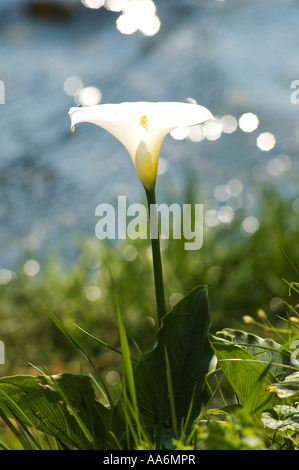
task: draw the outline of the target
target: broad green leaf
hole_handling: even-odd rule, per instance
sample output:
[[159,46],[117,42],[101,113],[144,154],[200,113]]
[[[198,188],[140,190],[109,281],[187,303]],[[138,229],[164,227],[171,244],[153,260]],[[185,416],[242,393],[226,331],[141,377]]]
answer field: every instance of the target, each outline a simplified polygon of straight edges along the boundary
[[290,352],[283,350],[281,345],[273,340],[268,338],[262,338],[254,334],[245,332],[241,330],[232,329],[226,328],[216,334],[218,337],[226,339],[231,342],[242,347],[258,360],[260,362],[267,366],[269,365],[269,370],[277,380],[281,380],[292,372],[292,370],[289,366],[291,365],[291,361]]
[[258,360],[251,354],[244,347],[217,336],[211,336],[211,343],[218,359],[218,363],[239,399],[248,412],[252,412],[259,416],[265,408],[270,408],[278,403],[278,398],[273,394],[266,393],[265,389],[269,384],[275,381],[275,378],[266,365]]
[[[172,403],[175,408],[177,425],[180,431],[185,423],[189,416],[189,428],[198,416],[209,396],[205,381],[206,374],[214,368],[214,355],[207,336],[210,325],[210,319],[207,292],[207,288],[201,286],[194,289],[179,302],[175,306],[170,313],[163,317],[161,328],[157,331],[156,344],[152,351],[145,354],[144,358],[134,370],[137,397],[139,409],[144,423],[152,427],[156,425],[163,441],[173,437],[171,418],[171,406],[169,397],[170,381],[171,385]],[[167,365],[165,359],[165,351],[167,351]]]
[[284,381],[272,384],[267,387],[266,390],[270,392],[276,392],[277,396],[281,398],[298,398],[299,396],[299,371],[298,371],[286,377]]
[[299,431],[299,406],[295,407],[286,405],[278,405],[273,408],[275,409],[265,410],[262,414],[261,418],[265,427],[271,429],[278,431]]
[[106,442],[106,432],[104,421],[109,419],[109,411],[96,400],[90,377],[84,375],[63,373],[52,377],[41,375],[36,376],[26,375],[19,375],[0,378],[0,406],[1,414],[14,419],[26,426],[30,426],[40,431],[56,437],[59,440],[69,446],[81,449],[87,449],[102,448]]

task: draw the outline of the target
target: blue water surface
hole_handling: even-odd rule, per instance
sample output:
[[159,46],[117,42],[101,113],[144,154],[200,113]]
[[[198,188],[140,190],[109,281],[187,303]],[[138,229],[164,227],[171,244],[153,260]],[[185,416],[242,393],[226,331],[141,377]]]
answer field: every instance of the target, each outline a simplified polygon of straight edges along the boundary
[[[115,103],[123,101],[184,101],[191,98],[208,107],[216,117],[232,114],[238,120],[243,113],[251,112],[258,116],[259,126],[253,133],[245,133],[239,128],[231,134],[223,134],[216,140],[204,140],[198,143],[186,139],[177,141],[168,135],[162,146],[161,156],[168,169],[158,177],[157,192],[168,182],[175,185],[178,192],[185,183],[183,168],[191,170],[206,197],[212,197],[214,188],[234,178],[242,182],[245,190],[260,181],[270,178],[278,186],[283,185],[278,177],[267,173],[267,163],[280,155],[287,155],[291,177],[286,177],[283,184],[292,197],[296,197],[296,175],[298,171],[299,105],[291,102],[291,83],[299,78],[299,43],[298,39],[299,5],[297,1],[203,1],[156,0],[156,6],[161,25],[159,32],[150,38],[138,31],[130,36],[119,32],[115,23],[120,13],[108,11],[103,7],[97,10],[84,7],[79,0],[69,1],[70,11],[65,15],[41,14],[34,8],[38,2],[22,0],[0,0],[0,78],[5,86],[5,103],[0,105],[0,269],[14,269],[23,255],[42,260],[58,248],[66,259],[73,259],[76,240],[83,234],[94,235],[96,206],[102,202],[114,203],[117,195],[126,195],[129,202],[140,202],[143,192],[130,159],[124,148],[112,136],[96,126],[82,124],[71,134],[68,111],[75,99],[64,92],[64,83],[68,77],[79,76],[85,86],[97,87],[102,93],[101,103]],[[261,151],[255,142],[261,132],[270,132],[275,136],[276,144],[269,152]]]

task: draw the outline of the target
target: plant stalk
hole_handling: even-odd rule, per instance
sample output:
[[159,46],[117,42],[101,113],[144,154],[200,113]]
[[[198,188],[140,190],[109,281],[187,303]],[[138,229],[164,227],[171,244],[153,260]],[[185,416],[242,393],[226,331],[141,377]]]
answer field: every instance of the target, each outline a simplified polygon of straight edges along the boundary
[[158,223],[157,206],[156,204],[155,189],[150,191],[145,188],[147,199],[149,215],[150,227],[150,234],[152,249],[153,264],[154,276],[156,299],[158,321],[160,327],[162,317],[166,314],[166,310],[164,288],[163,275],[161,257],[160,243]]

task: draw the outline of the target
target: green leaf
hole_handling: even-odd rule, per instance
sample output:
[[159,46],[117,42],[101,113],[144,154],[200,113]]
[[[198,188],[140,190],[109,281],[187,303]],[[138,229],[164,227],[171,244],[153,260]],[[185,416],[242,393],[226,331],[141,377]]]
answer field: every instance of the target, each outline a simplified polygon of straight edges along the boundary
[[260,361],[254,356],[248,352],[247,347],[242,346],[226,339],[215,336],[211,336],[211,343],[217,357],[219,365],[239,399],[248,412],[252,412],[259,416],[261,415],[262,411],[278,403],[278,398],[273,395],[266,392],[265,389],[270,383],[275,382],[275,378],[265,363]]
[[204,450],[266,450],[265,439],[266,441],[266,435],[264,429],[259,421],[255,417],[248,413],[243,409],[235,409],[234,411],[226,415],[220,420],[213,419],[207,422],[207,426],[202,426],[200,432]]
[[299,396],[299,371],[296,372],[286,377],[284,381],[276,383],[269,385],[266,389],[266,391],[272,392],[276,392],[277,396],[281,398],[298,398]]
[[[143,359],[134,370],[137,400],[143,423],[151,427],[157,426],[157,433],[164,443],[174,435],[172,425],[176,424],[181,431],[184,425],[188,433],[194,420],[199,414],[208,399],[209,395],[205,380],[206,375],[214,366],[214,354],[207,337],[210,324],[210,319],[207,292],[207,288],[201,286],[194,289],[187,295],[173,308],[171,312],[163,317],[161,327],[157,332],[156,344],[152,351],[145,354]],[[173,407],[175,408],[176,418],[176,423],[172,423]],[[170,380],[171,382],[171,401],[169,398]],[[188,427],[185,426],[187,417],[189,420]],[[165,360],[165,351],[167,351],[167,364]]]
[[264,411],[261,418],[264,425],[267,428],[282,432],[285,431],[299,431],[299,405],[297,408],[292,406],[284,405],[277,405],[272,409]]
[[26,426],[30,426],[40,431],[55,437],[66,445],[80,449],[86,449],[105,448],[106,442],[106,431],[104,420],[109,418],[109,410],[99,403],[95,396],[91,380],[88,376],[64,373],[51,377],[43,375],[34,376],[26,375],[20,375],[0,378],[0,404],[1,414],[14,419]]
[[289,366],[291,365],[291,356],[289,352],[282,349],[281,345],[273,340],[268,338],[262,338],[254,334],[245,332],[241,330],[232,329],[226,328],[216,334],[220,338],[226,339],[231,342],[242,347],[258,360],[266,366],[269,366],[269,370],[277,380],[280,380],[292,372]]

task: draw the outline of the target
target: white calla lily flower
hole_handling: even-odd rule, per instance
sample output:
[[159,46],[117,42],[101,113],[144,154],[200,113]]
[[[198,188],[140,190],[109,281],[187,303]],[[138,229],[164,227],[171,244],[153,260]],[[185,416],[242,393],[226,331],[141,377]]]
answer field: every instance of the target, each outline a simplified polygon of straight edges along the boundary
[[187,127],[202,123],[214,118],[208,109],[200,105],[188,103],[164,102],[159,103],[143,102],[137,102],[135,103],[105,104],[83,107],[72,107],[69,112],[71,123],[71,129],[74,130],[76,124],[84,122],[89,122],[98,125],[112,134],[123,144],[129,153],[135,166],[137,175],[146,190],[152,191],[155,187],[157,172],[158,161],[161,145],[165,136],[175,129],[181,127]]

